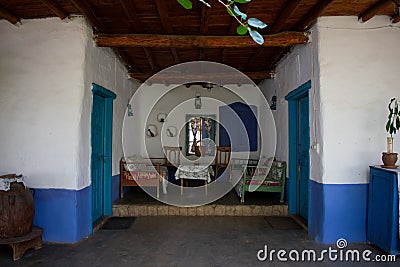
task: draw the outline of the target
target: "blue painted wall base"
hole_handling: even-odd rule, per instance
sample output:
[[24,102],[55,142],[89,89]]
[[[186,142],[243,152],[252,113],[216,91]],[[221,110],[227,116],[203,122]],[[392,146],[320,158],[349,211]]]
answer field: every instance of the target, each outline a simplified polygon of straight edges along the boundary
[[309,235],[318,242],[326,244],[334,244],[340,238],[344,238],[349,242],[366,242],[367,211],[368,189],[368,184],[323,184],[310,180],[310,202]]
[[90,195],[90,186],[80,190],[54,189],[35,189],[34,201],[35,203],[35,212],[34,225],[40,226],[44,229],[43,240],[53,242],[74,243],[91,234],[92,230],[91,222]]

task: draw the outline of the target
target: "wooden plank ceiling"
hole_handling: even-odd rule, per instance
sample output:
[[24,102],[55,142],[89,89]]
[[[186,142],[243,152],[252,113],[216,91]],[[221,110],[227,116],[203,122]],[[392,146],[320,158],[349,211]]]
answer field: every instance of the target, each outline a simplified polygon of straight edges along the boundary
[[268,27],[260,31],[266,40],[263,46],[256,45],[248,36],[242,37],[236,35],[237,22],[227,14],[225,8],[215,0],[210,0],[212,8],[208,8],[194,0],[192,10],[186,10],[179,5],[176,0],[41,0],[0,0],[0,18],[8,20],[11,24],[17,24],[23,19],[54,17],[64,19],[72,15],[84,15],[91,24],[97,37],[96,41],[99,46],[113,47],[126,64],[133,78],[143,80],[160,70],[178,63],[202,60],[218,62],[229,65],[245,73],[256,82],[269,77],[276,64],[292,45],[306,42],[305,30],[320,16],[358,16],[360,21],[367,21],[376,15],[390,15],[394,24],[399,21],[399,10],[400,0],[252,0],[249,4],[239,5],[242,11],[267,23]]

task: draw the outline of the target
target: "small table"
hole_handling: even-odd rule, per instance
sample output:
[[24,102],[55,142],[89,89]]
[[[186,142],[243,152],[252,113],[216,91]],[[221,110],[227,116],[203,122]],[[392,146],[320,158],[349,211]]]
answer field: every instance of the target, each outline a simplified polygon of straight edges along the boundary
[[39,227],[35,226],[33,226],[32,231],[26,235],[24,236],[5,239],[0,239],[0,244],[3,245],[9,245],[12,247],[13,251],[13,259],[14,261],[20,259],[25,253],[28,249],[32,248],[36,250],[42,248],[42,237],[43,229]]
[[207,184],[211,182],[211,175],[214,175],[213,169],[212,169],[211,165],[203,165],[197,164],[195,165],[179,165],[175,174],[175,178],[176,180],[181,179],[181,196],[183,192],[183,179],[202,180],[206,181],[205,182],[205,191],[207,195]]

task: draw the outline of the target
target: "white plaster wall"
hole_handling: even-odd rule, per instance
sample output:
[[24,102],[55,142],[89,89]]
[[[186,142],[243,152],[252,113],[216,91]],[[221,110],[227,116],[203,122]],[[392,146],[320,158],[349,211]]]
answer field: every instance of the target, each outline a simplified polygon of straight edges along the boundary
[[90,166],[91,146],[90,141],[92,101],[92,96],[91,87],[93,82],[115,93],[117,96],[113,103],[113,132],[112,161],[112,175],[119,174],[119,161],[122,156],[122,126],[126,109],[131,97],[140,84],[134,80],[128,78],[128,74],[125,67],[112,49],[96,47],[93,41],[92,27],[85,22],[84,25],[85,49],[84,66],[84,78],[82,88],[83,96],[82,98],[81,109],[79,146],[78,171],[78,188],[87,187],[90,183]]
[[[399,72],[400,52],[399,54],[400,34],[399,24],[391,28],[389,16],[378,16],[363,24],[359,23],[356,17],[328,17],[319,19],[318,24],[321,44],[319,54],[321,69],[321,91],[322,111],[324,122],[324,165],[326,166],[323,183],[366,183],[368,179],[368,166],[381,164],[381,152],[386,151],[386,136],[385,126],[388,113],[387,106],[391,97],[400,97]],[[400,136],[396,135],[394,147],[395,151],[400,151]]]
[[[318,177],[322,177],[323,167],[321,163],[321,159],[323,151],[321,145],[323,141],[321,137],[321,120],[319,114],[320,110],[319,89],[319,80],[318,47],[319,43],[318,30],[315,26],[310,29],[310,42],[304,45],[295,46],[293,50],[280,61],[276,68],[276,77],[273,79],[264,80],[259,86],[262,91],[269,102],[275,93],[277,96],[277,108],[273,113],[275,120],[277,132],[277,136],[276,159],[288,162],[288,103],[285,99],[286,95],[311,79],[312,87],[310,90],[310,130],[311,138],[310,143],[318,143],[319,147],[318,151],[310,150],[311,178],[317,181]],[[290,176],[289,169],[288,176]]]
[[[168,145],[185,147],[185,139],[181,136],[180,141],[178,136],[174,138],[166,137],[166,126],[175,126],[179,130],[185,131],[180,128],[184,126],[186,114],[215,114],[218,121],[219,119],[219,106],[239,101],[244,101],[249,104],[257,106],[258,110],[258,117],[261,123],[261,131],[265,132],[263,143],[268,144],[267,139],[275,138],[275,130],[265,125],[273,122],[273,118],[267,114],[263,96],[257,88],[252,86],[249,89],[247,86],[227,85],[228,90],[221,87],[215,87],[209,92],[199,86],[194,86],[187,88],[184,86],[180,86],[167,93],[158,101],[160,96],[175,86],[171,85],[167,86],[161,84],[145,85],[135,94],[132,104],[134,115],[133,117],[128,117],[125,123],[123,131],[124,137],[124,151],[127,156],[138,155],[154,157],[164,157],[162,146]],[[149,124],[153,124],[157,126],[158,130],[158,135],[152,138],[145,135],[144,128]],[[202,109],[194,109],[194,99],[196,91],[200,93],[202,98]],[[170,114],[165,123],[159,123],[156,116],[160,113],[165,113]],[[250,157],[257,157],[261,151],[251,153]],[[216,141],[218,145],[218,131],[216,134]],[[262,148],[266,151],[266,145]],[[222,102],[213,101],[215,99]]]
[[[263,82],[260,86],[269,101],[277,89],[278,109],[273,111],[277,125],[278,137],[277,158],[288,161],[288,108],[284,96],[308,80],[312,80],[310,107],[311,144],[318,144],[318,150],[310,150],[311,160],[311,180],[331,184],[355,184],[368,182],[368,165],[381,165],[381,152],[386,151],[386,136],[385,126],[388,113],[387,106],[391,97],[400,97],[398,73],[398,63],[400,59],[398,48],[400,37],[399,25],[391,25],[388,16],[378,16],[366,23],[359,23],[356,17],[321,17],[311,31],[312,42],[304,46],[298,46],[277,66],[277,77]],[[394,151],[400,151],[400,136],[395,136]]]
[[84,29],[81,18],[75,18],[67,23],[55,18],[37,20],[24,20],[19,28],[3,20],[0,21],[0,122],[1,126],[0,135],[0,144],[2,155],[0,162],[0,173],[21,173],[27,176],[27,182],[29,186],[39,188],[76,188],[78,136],[79,122],[81,116],[79,108],[82,98],[84,45],[85,41],[83,33]]

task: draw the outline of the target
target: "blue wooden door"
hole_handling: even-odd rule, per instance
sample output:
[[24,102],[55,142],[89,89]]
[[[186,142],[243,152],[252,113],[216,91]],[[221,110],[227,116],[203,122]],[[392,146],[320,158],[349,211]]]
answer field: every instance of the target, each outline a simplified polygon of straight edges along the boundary
[[310,165],[310,157],[309,153],[310,143],[309,110],[309,96],[304,97],[299,99],[298,102],[298,157],[297,155],[298,160],[297,165],[298,163],[298,185],[299,191],[298,193],[299,215],[308,221],[309,199],[309,187]]
[[96,94],[93,94],[92,122],[91,142],[92,146],[91,166],[92,200],[92,222],[95,222],[103,216],[103,203],[104,181],[104,165],[105,161],[104,150],[105,128],[105,98]]

